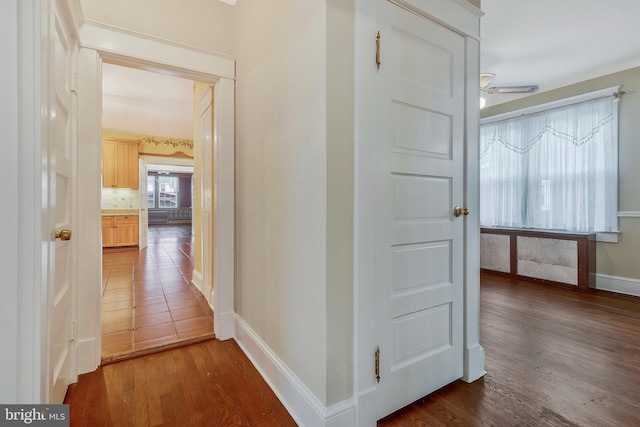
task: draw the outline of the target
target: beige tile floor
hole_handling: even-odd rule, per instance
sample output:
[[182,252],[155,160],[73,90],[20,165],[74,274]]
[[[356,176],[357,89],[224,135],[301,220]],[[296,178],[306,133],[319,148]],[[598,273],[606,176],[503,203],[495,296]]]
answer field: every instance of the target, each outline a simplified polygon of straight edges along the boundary
[[118,358],[148,349],[213,334],[213,315],[202,294],[190,283],[193,269],[193,245],[190,225],[149,226],[149,246],[142,250],[135,248],[103,249],[102,354],[103,361]]

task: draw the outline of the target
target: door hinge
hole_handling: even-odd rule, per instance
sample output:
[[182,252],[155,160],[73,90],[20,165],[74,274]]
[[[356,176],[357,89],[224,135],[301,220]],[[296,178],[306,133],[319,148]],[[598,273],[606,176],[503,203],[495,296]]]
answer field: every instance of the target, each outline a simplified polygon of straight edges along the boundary
[[72,79],[72,85],[71,92],[78,94],[78,73],[74,73]]
[[381,39],[380,31],[377,32],[376,41],[376,63],[378,71],[380,69],[381,59],[380,47]]
[[376,350],[375,355],[375,374],[376,380],[379,384],[380,380],[380,350],[379,346]]

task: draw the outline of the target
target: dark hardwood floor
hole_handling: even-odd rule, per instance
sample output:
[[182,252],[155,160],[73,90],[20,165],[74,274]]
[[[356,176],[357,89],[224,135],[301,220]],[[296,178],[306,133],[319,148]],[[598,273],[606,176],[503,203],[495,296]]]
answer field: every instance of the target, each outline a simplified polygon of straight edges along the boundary
[[599,291],[588,294],[483,274],[481,284],[481,342],[485,350],[487,376],[471,384],[458,381],[380,421],[379,426],[540,426],[628,427],[640,425],[640,300]]
[[[471,384],[458,381],[379,421],[378,426],[541,426],[628,427],[640,425],[640,300],[603,292],[587,294],[483,274],[481,293],[481,341],[485,349],[487,376]],[[79,383],[71,386],[65,402],[71,404],[71,425],[102,426],[178,425],[183,426],[287,426],[295,424],[269,388],[233,341],[221,342],[212,340],[206,342],[105,366],[96,372],[81,376]]]

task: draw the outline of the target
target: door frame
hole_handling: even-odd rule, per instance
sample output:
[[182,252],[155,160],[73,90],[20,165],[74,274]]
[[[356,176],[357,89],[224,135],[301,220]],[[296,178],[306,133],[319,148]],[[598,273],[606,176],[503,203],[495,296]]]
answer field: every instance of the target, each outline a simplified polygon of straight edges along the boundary
[[78,325],[86,325],[78,333],[78,373],[94,371],[100,363],[101,347],[100,322],[101,246],[98,232],[101,214],[100,197],[96,189],[100,188],[101,152],[100,148],[101,130],[102,62],[107,62],[140,69],[168,74],[214,85],[214,136],[215,164],[211,166],[215,174],[215,202],[216,231],[214,244],[221,249],[215,251],[214,263],[216,271],[214,285],[216,289],[213,302],[214,316],[214,332],[219,340],[225,340],[234,337],[235,232],[234,228],[235,208],[235,133],[235,59],[207,51],[86,21],[80,27],[79,102],[83,107],[79,114],[79,140],[85,142],[80,148],[78,156],[80,165],[89,165],[80,171],[79,194],[87,196],[80,216],[81,226],[80,233],[87,233],[80,244],[79,265],[90,266],[79,277],[80,283],[96,283],[80,290],[79,301],[87,301],[91,309],[78,312]]
[[[375,253],[376,163],[374,145],[370,143],[380,132],[376,123],[375,85],[377,72],[371,48],[378,30],[378,1],[357,0],[356,47],[357,72],[356,77],[356,172],[354,290],[354,346],[355,360],[354,379],[358,426],[376,425],[376,381],[374,373],[374,355],[379,343],[379,333],[375,328]],[[465,157],[464,174],[464,203],[471,213],[465,220],[464,235],[464,282],[463,381],[472,382],[484,375],[484,350],[479,342],[479,250],[480,230],[478,217],[479,201],[478,193],[479,167],[478,135],[479,127],[479,23],[482,12],[466,2],[459,1],[419,0],[387,0],[435,22],[463,36],[465,40],[465,111],[464,148]],[[381,37],[381,66],[384,66],[384,35]]]

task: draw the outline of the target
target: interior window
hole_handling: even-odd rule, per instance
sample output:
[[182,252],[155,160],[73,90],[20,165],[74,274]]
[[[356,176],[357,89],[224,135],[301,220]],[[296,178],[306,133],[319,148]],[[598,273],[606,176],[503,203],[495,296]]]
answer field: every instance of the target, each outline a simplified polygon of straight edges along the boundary
[[618,126],[618,99],[610,95],[529,114],[515,115],[506,119],[483,122],[480,128],[480,154],[481,160],[480,183],[480,221],[482,226],[530,228],[584,232],[617,232]]

